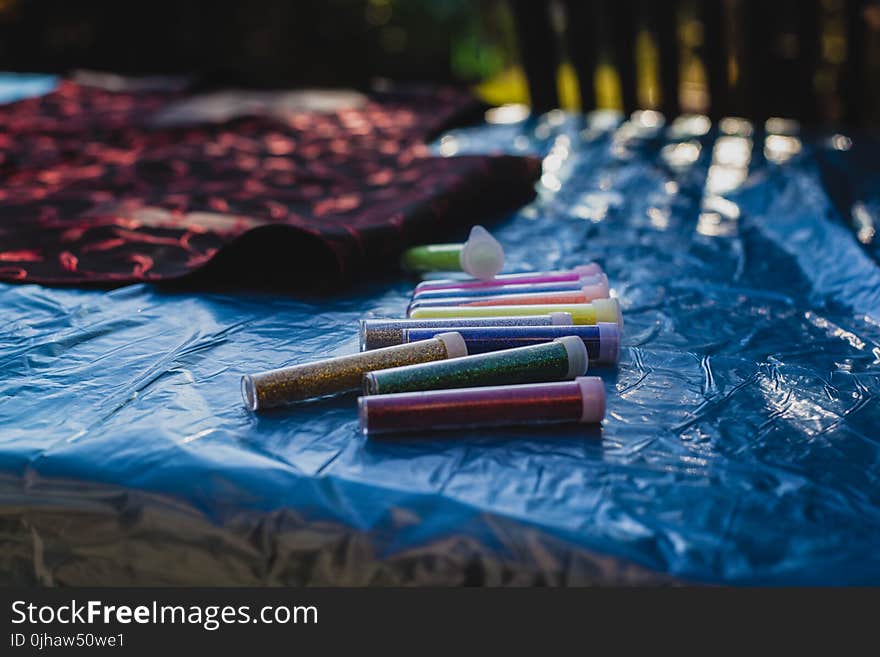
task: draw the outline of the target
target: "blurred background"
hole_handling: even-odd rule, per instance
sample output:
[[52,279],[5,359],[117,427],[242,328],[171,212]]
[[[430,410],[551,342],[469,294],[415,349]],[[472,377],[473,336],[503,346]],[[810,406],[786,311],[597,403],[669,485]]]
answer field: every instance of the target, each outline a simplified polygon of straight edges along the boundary
[[844,123],[878,127],[880,117],[880,4],[869,0],[683,0],[662,2],[643,0],[252,0],[244,4],[197,1],[103,2],[96,0],[0,0],[0,54],[4,70],[65,73],[84,68],[131,74],[187,74],[203,87],[369,86],[374,78],[466,84],[490,104],[531,103],[537,109],[639,108],[752,116],[786,115],[817,123]]

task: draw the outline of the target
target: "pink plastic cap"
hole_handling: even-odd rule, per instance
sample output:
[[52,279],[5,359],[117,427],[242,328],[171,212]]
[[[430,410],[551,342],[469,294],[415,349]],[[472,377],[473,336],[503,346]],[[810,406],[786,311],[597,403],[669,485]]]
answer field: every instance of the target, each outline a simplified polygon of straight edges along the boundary
[[609,298],[610,292],[607,280],[603,280],[596,283],[588,285],[585,285],[581,288],[584,293],[586,301],[592,301],[598,299],[605,299]]
[[582,415],[580,421],[583,423],[596,423],[600,422],[604,419],[606,410],[606,397],[604,384],[601,378],[597,377],[579,377],[575,379],[580,389],[582,400]]
[[598,322],[597,325],[600,341],[599,356],[596,362],[603,365],[613,365],[617,363],[619,359],[620,343],[620,332],[617,323]]

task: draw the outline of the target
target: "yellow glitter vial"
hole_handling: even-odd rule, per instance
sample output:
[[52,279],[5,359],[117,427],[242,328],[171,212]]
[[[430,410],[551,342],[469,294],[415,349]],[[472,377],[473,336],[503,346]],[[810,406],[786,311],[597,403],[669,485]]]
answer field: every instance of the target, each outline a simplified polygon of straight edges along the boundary
[[449,306],[416,308],[410,314],[410,319],[448,319],[478,317],[500,317],[516,315],[545,315],[555,312],[566,312],[570,314],[574,325],[594,325],[600,322],[609,322],[618,324],[619,331],[623,330],[623,321],[618,301],[615,297],[610,299],[598,299],[588,303],[570,304],[534,305],[521,306],[517,305],[481,306]]

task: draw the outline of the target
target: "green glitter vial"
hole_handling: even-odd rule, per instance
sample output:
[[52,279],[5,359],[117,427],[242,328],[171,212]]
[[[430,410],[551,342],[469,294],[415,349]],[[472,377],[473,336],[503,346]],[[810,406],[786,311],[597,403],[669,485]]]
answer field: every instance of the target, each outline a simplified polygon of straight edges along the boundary
[[368,395],[417,391],[569,380],[585,374],[588,364],[588,353],[584,342],[576,336],[566,336],[547,343],[433,362],[373,371],[364,375],[364,392]]
[[407,270],[417,272],[442,271],[463,271],[478,279],[489,280],[501,271],[504,263],[504,252],[500,243],[482,226],[473,226],[467,242],[460,244],[438,244],[413,247],[405,251],[401,260],[402,267]]

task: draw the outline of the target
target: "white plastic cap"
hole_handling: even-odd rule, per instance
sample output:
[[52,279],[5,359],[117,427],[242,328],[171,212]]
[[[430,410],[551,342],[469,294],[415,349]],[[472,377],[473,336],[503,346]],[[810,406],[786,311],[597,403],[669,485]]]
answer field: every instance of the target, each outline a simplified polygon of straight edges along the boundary
[[604,273],[601,267],[596,263],[590,263],[574,267],[573,271],[583,276],[590,276]]
[[566,378],[571,379],[581,376],[586,373],[588,366],[588,352],[582,339],[577,336],[566,336],[553,340],[562,344],[565,348],[567,353],[569,369]]
[[505,258],[503,247],[486,229],[478,225],[472,228],[468,239],[461,250],[460,263],[463,271],[478,279],[485,280],[492,280],[503,268]]
[[364,435],[368,435],[369,431],[369,415],[366,400],[364,397],[359,397],[357,402],[358,406],[358,418],[359,428]]
[[360,319],[358,323],[359,351],[366,351],[366,320]]
[[620,333],[616,323],[599,322],[597,325],[600,341],[598,363],[605,365],[612,365],[617,363],[619,359],[620,341]]
[[567,312],[551,312],[550,315],[552,325],[561,326],[569,326],[573,325],[573,320],[571,314]]
[[596,322],[609,322],[616,323],[620,334],[622,334],[623,328],[623,320],[618,301],[615,297],[610,299],[597,299],[591,302],[596,314]]
[[363,389],[364,395],[368,395],[377,394],[377,383],[375,379],[375,374],[372,372],[368,372],[364,374],[363,381]]
[[241,390],[244,403],[247,408],[251,411],[255,411],[259,410],[259,402],[253,379],[250,375],[244,375],[241,379]]
[[455,358],[467,356],[468,353],[465,341],[461,334],[457,332],[446,332],[435,335],[435,338],[443,342],[446,348],[447,354],[447,358]]
[[597,377],[579,377],[575,379],[580,389],[582,401],[582,415],[580,421],[584,423],[596,423],[601,422],[605,415],[606,409],[606,399],[605,388],[601,378]]

